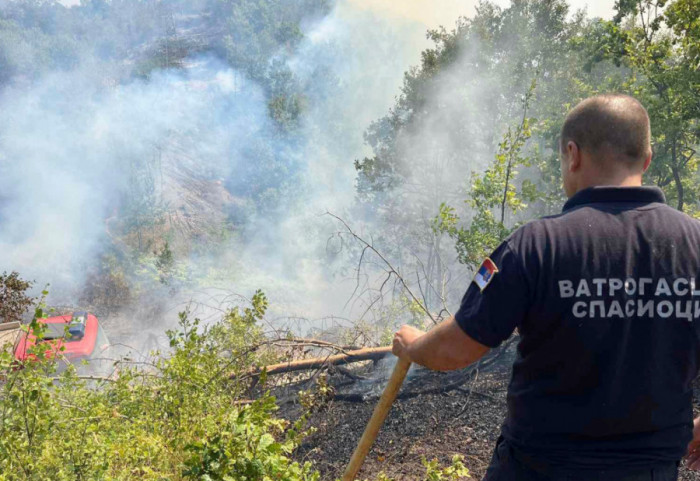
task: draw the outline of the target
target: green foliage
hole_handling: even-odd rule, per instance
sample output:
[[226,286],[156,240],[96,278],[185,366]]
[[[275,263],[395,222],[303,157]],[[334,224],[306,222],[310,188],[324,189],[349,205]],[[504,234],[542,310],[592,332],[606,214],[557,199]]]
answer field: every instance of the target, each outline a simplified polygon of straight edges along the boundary
[[532,134],[531,124],[532,120],[527,115],[530,103],[533,97],[536,85],[534,81],[523,100],[523,115],[519,124],[514,128],[508,128],[499,144],[497,153],[493,161],[481,176],[475,175],[466,202],[473,211],[473,216],[468,227],[460,226],[460,219],[453,208],[444,203],[440,205],[439,212],[433,223],[434,230],[438,233],[446,233],[454,240],[459,261],[475,269],[516,226],[507,222],[506,213],[515,214],[527,207],[526,201],[535,200],[539,193],[532,182],[523,181],[519,192],[515,180],[518,174],[518,167],[532,167],[532,158],[524,153],[524,149]]
[[162,250],[156,256],[155,266],[160,274],[160,282],[166,285],[170,283],[173,274],[173,270],[175,263],[174,255],[169,245],[167,239]]
[[31,78],[53,70],[60,70],[72,68],[78,63],[78,56],[79,46],[75,39],[64,33],[51,35],[44,32],[39,28],[21,26],[17,21],[10,19],[4,19],[0,11],[0,86],[8,81],[16,75],[24,75]]
[[215,4],[221,15],[217,22],[219,27],[225,29],[226,34],[215,42],[214,48],[220,50],[231,65],[244,71],[249,77],[264,87],[268,97],[268,110],[270,117],[283,132],[294,130],[306,104],[305,96],[303,90],[287,64],[281,59],[294,50],[304,37],[299,24],[303,19],[327,13],[331,4],[325,0],[303,0],[292,2],[281,0],[218,0]]
[[[223,320],[206,328],[186,313],[181,313],[179,327],[168,332],[171,351],[144,367],[123,361],[118,363],[119,375],[98,383],[80,378],[72,366],[58,375],[52,358],[61,354],[48,352],[45,344],[30,349],[32,359],[18,364],[14,359],[11,347],[6,347],[0,354],[0,457],[0,480],[118,480],[209,479],[213,480],[276,479],[291,481],[316,480],[318,476],[311,465],[292,462],[290,455],[306,432],[302,421],[292,426],[275,416],[275,400],[267,393],[251,404],[238,404],[245,387],[229,377],[231,373],[240,372],[261,359],[257,356],[255,346],[261,338],[258,322],[265,313],[267,302],[262,292],[256,292],[249,307],[230,311]],[[41,305],[37,310],[35,321],[26,328],[37,333],[43,328],[36,320],[44,315]]]
[[[297,440],[290,436],[285,439],[284,435],[286,424],[284,420],[274,418],[273,414],[276,409],[273,397],[266,397],[251,404],[249,408],[237,412],[233,411],[225,420],[222,429],[202,439],[186,445],[185,449],[189,455],[185,460],[184,478],[223,481],[268,479],[301,480],[316,481],[320,476],[308,462],[302,465],[291,461],[288,456],[293,452],[297,444]],[[281,436],[282,440],[275,439]]]
[[21,321],[23,316],[36,299],[29,296],[26,292],[32,287],[33,283],[20,278],[18,273],[14,271],[9,274],[5,271],[0,277],[0,322],[6,322]]
[[[227,188],[246,200],[251,199],[258,210],[268,212],[276,209],[289,192],[298,192],[297,164],[290,160],[289,150],[298,147],[297,129],[315,91],[329,87],[326,77],[320,76],[305,86],[289,65],[303,39],[302,25],[328,13],[334,4],[326,0],[204,0],[198,3],[179,0],[147,1],[120,1],[84,0],[69,8],[58,2],[19,0],[0,4],[0,87],[15,82],[22,85],[54,72],[84,67],[101,75],[98,88],[107,91],[118,85],[132,83],[136,77],[145,83],[164,70],[185,69],[192,66],[192,58],[200,56],[228,63],[243,84],[261,88],[271,125],[242,142],[241,171],[230,178]],[[164,226],[162,185],[156,186],[155,164],[146,153],[139,152],[123,158],[129,167],[129,178],[124,184],[119,213],[126,222],[122,231],[136,232],[139,252],[151,251],[154,243],[149,241],[147,231],[154,233]],[[178,139],[196,133],[177,132]]]
[[[470,478],[470,473],[464,464],[464,457],[461,455],[453,455],[451,464],[445,467],[441,467],[437,459],[433,459],[429,461],[423,456],[422,463],[426,471],[424,481],[458,481],[459,479]],[[376,477],[375,481],[393,481],[393,479],[388,477],[385,473],[381,473]]]
[[186,57],[195,53],[196,48],[187,44],[183,39],[176,37],[166,36],[160,39],[151,51],[142,59],[138,63],[134,68],[133,75],[140,78],[149,79],[154,72],[166,69],[180,69],[184,67],[184,61]]
[[[522,92],[527,92],[534,78],[538,83],[539,99],[530,106],[535,117],[542,121],[563,115],[562,104],[570,100],[578,89],[574,73],[578,68],[579,52],[571,48],[570,42],[582,34],[585,22],[579,17],[567,22],[568,5],[563,1],[526,0],[513,3],[505,10],[487,1],[481,2],[474,17],[461,19],[454,30],[439,29],[430,32],[429,37],[436,45],[423,52],[420,65],[406,72],[401,95],[387,116],[371,124],[364,137],[375,155],[354,162],[358,173],[358,192],[362,199],[382,205],[392,191],[411,179],[415,166],[404,160],[412,152],[402,150],[410,138],[432,122],[440,122],[441,143],[427,153],[428,157],[446,158],[454,163],[456,171],[470,172],[468,165],[484,158],[490,158],[498,147],[497,140],[508,126],[517,124]],[[445,77],[459,79],[445,84]],[[444,98],[438,92],[450,91]],[[547,131],[548,138],[556,135]]]
[[625,91],[640,99],[647,108],[651,119],[654,156],[648,175],[650,182],[665,189],[669,201],[674,202],[679,210],[696,210],[700,195],[700,184],[697,174],[699,160],[697,152],[700,141],[700,70],[698,66],[700,47],[700,30],[698,23],[700,4],[694,0],[659,1],[645,0],[632,2],[620,2],[617,15],[612,22],[603,22],[602,35],[588,40],[589,48],[595,50],[592,60],[598,61],[610,58],[635,72],[624,86]]
[[[358,199],[383,227],[381,236],[375,239],[381,251],[389,254],[405,272],[418,272],[428,307],[434,311],[447,311],[454,291],[449,282],[454,241],[459,262],[474,268],[518,223],[536,216],[559,212],[564,199],[561,187],[557,140],[564,116],[578,100],[600,91],[616,90],[625,80],[627,72],[608,61],[597,62],[588,72],[581,70],[588,52],[581,46],[595,24],[579,14],[569,15],[566,1],[523,0],[502,8],[488,1],[481,2],[474,17],[458,20],[455,30],[439,29],[429,33],[434,46],[423,52],[420,64],[407,71],[399,98],[386,116],[369,125],[364,137],[373,154],[356,162]],[[537,86],[537,96],[529,95],[527,112],[523,115],[523,93],[531,92],[534,81]]]
[[281,94],[272,98],[268,103],[268,109],[270,117],[279,125],[286,129],[290,129],[295,125],[303,110],[304,102],[303,98],[298,94]]
[[[364,135],[374,154],[356,162],[358,197],[383,220],[394,237],[385,241],[390,248],[408,238],[405,226],[413,226],[427,205],[439,210],[432,224],[432,246],[439,245],[440,236],[446,234],[455,242],[459,262],[474,268],[518,223],[537,216],[558,213],[565,198],[561,188],[558,136],[566,113],[582,99],[603,92],[625,92],[637,97],[647,108],[651,118],[654,159],[645,181],[663,188],[670,203],[697,217],[700,204],[700,160],[697,154],[700,143],[700,49],[699,4],[696,0],[618,1],[618,13],[613,21],[589,20],[579,13],[569,17],[565,1],[523,0],[503,9],[487,1],[480,4],[474,17],[460,20],[454,30],[438,29],[428,35],[435,45],[422,53],[421,63],[406,72],[401,94],[387,116],[371,124]],[[465,206],[455,204],[449,183],[457,184],[471,172]],[[537,84],[537,96],[529,95],[524,117],[520,118],[522,94],[534,80]],[[448,175],[438,175],[443,185],[430,186],[425,173],[448,168]],[[420,189],[427,191],[414,206],[410,204]]]
[[335,390],[328,382],[327,375],[323,374],[318,377],[315,388],[299,392],[299,401],[301,405],[307,413],[324,410],[335,395]]
[[440,467],[436,458],[428,462],[424,457],[421,462],[426,469],[426,481],[440,481],[444,480],[449,481],[455,481],[464,477],[470,477],[469,470],[463,465],[464,457],[456,454],[452,459],[452,463],[450,466],[443,468]]
[[231,373],[235,374],[239,368],[244,371],[248,369],[249,365],[240,364],[237,360],[242,357],[248,357],[250,353],[256,352],[255,361],[260,364],[268,364],[275,361],[269,354],[257,352],[258,347],[264,337],[263,332],[259,325],[268,307],[268,301],[263,291],[257,290],[251,299],[250,306],[242,309],[234,307],[225,312],[221,321],[208,329],[208,336],[212,342],[225,348],[221,350],[221,354],[232,362]]

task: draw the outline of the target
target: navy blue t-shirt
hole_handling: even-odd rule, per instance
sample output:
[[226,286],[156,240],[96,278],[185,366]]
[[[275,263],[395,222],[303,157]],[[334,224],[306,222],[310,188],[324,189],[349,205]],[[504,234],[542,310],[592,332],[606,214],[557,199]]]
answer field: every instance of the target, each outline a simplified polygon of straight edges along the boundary
[[697,338],[700,327],[700,222],[666,205],[662,190],[651,187],[594,187],[579,192],[566,203],[562,214],[527,223],[502,243],[480,269],[463,299],[455,320],[470,337],[487,346],[496,347],[518,329],[520,337],[508,392],[508,414],[501,433],[511,444],[524,453],[554,468],[599,469],[614,467],[648,467],[682,458],[692,435],[692,382],[698,371],[700,351]]

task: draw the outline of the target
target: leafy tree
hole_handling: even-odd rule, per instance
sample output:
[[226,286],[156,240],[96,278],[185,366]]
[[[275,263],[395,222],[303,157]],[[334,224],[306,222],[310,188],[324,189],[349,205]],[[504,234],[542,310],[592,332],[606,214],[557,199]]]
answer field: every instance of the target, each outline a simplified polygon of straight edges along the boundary
[[4,18],[0,8],[0,86],[8,82],[17,75],[23,75],[32,78],[52,70],[63,70],[71,68],[77,64],[79,46],[70,36],[62,33],[50,35],[35,27],[24,27],[12,18]]
[[28,295],[27,291],[32,287],[33,283],[20,278],[19,273],[14,271],[9,274],[5,271],[0,277],[0,318],[1,322],[6,322],[21,321],[24,315],[36,299]]
[[675,202],[678,209],[697,213],[700,191],[697,170],[700,159],[696,153],[700,140],[700,70],[698,66],[700,43],[698,20],[700,13],[700,4],[693,0],[678,0],[673,2],[649,0],[620,1],[617,14],[612,22],[605,23],[605,35],[596,39],[598,55],[596,59],[611,58],[633,70],[635,74],[627,86],[627,91],[638,97],[647,108],[651,119],[654,151],[654,160],[649,172],[650,181],[662,188],[673,187],[665,190],[670,201]]
[[294,51],[304,37],[300,25],[303,20],[321,16],[329,11],[331,4],[326,0],[303,0],[295,2],[289,2],[282,0],[220,0],[212,2],[214,11],[221,13],[215,21],[216,28],[225,28],[225,34],[213,43],[213,48],[221,53],[232,66],[243,71],[253,80],[264,88],[269,99],[268,108],[270,116],[283,131],[294,129],[305,104],[305,93],[285,61]]
[[[449,166],[467,173],[474,169],[465,168],[479,159],[490,158],[496,149],[503,129],[517,121],[521,93],[527,91],[532,80],[536,78],[540,91],[539,100],[530,106],[534,116],[543,119],[561,115],[562,104],[570,99],[580,81],[570,75],[580,55],[571,48],[570,42],[583,32],[584,20],[579,15],[567,22],[568,5],[564,1],[520,0],[504,10],[489,2],[480,2],[475,16],[471,19],[461,18],[453,32],[441,28],[428,33],[435,46],[423,52],[421,64],[406,73],[400,97],[388,115],[372,124],[367,131],[366,140],[375,155],[354,162],[358,173],[358,191],[363,200],[380,202],[399,186],[409,181],[416,164],[403,160],[412,154],[403,150],[408,138],[426,128],[426,122],[440,125],[442,138],[440,142],[447,145],[446,151],[453,161]],[[440,156],[438,144],[429,154]],[[450,93],[445,97],[435,94],[446,90]]]
[[[559,160],[554,148],[563,117],[573,102],[594,92],[593,83],[605,88],[623,81],[612,62],[600,62],[587,73],[580,69],[587,54],[576,44],[590,32],[590,24],[581,13],[568,18],[568,6],[564,0],[520,0],[503,9],[487,1],[480,2],[475,16],[459,20],[454,30],[438,29],[428,33],[435,46],[423,52],[420,64],[406,72],[400,96],[388,114],[371,124],[364,135],[373,155],[355,161],[358,197],[369,216],[384,227],[375,242],[403,271],[415,271],[420,283],[426,286],[429,309],[445,308],[445,300],[463,294],[461,286],[446,288],[448,279],[462,274],[450,261],[454,253],[451,242],[445,242],[446,234],[458,245],[457,261],[472,267],[519,221],[560,209],[562,201]],[[523,117],[523,93],[530,91],[533,80],[537,83],[537,96],[528,97],[527,115]],[[527,143],[528,154],[521,156],[521,142]],[[437,224],[433,221],[436,213],[441,215]]]
[[523,117],[515,128],[509,128],[505,134],[492,163],[480,177],[475,174],[467,202],[474,214],[468,227],[459,226],[460,219],[453,208],[444,203],[440,207],[440,211],[434,222],[434,227],[437,232],[446,233],[454,240],[459,262],[475,269],[512,230],[514,226],[506,217],[507,213],[516,213],[527,207],[526,202],[535,200],[538,193],[533,183],[527,179],[522,180],[519,191],[516,182],[519,167],[528,167],[532,165],[532,158],[524,154],[523,150],[532,134],[531,124],[533,120],[528,117],[528,109],[534,95],[535,82],[523,99]]
[[169,246],[169,242],[166,240],[162,250],[157,254],[155,263],[160,275],[160,283],[167,284],[169,283],[173,273],[173,269],[175,261],[173,253]]

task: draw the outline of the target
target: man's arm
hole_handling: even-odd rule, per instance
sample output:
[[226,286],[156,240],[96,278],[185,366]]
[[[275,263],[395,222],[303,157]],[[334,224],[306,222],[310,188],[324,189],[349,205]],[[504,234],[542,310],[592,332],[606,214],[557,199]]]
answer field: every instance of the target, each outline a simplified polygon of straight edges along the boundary
[[685,457],[686,461],[686,466],[688,469],[697,471],[700,470],[700,417],[694,418],[693,438],[688,445],[687,449],[687,453]]
[[511,336],[513,332],[524,320],[530,307],[530,283],[525,275],[523,264],[524,260],[513,251],[508,241],[504,241],[482,264],[477,270],[463,297],[459,308],[455,315],[444,321],[426,333],[409,326],[403,326],[395,336],[393,350],[396,355],[435,370],[446,371],[465,367],[482,357],[490,348],[498,346]]
[[453,315],[426,333],[411,326],[405,325],[396,333],[393,342],[393,352],[397,357],[409,359],[413,362],[433,370],[444,371],[454,370],[466,367],[482,357],[490,348],[470,338],[457,323]]

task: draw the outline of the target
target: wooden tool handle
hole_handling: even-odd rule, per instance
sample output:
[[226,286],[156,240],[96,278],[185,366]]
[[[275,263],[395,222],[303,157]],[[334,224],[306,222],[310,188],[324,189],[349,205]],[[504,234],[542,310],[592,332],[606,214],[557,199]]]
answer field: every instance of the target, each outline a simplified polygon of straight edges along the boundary
[[372,415],[343,475],[342,481],[354,481],[356,476],[362,465],[366,456],[374,442],[383,423],[398,393],[412,362],[399,358],[387,385]]

